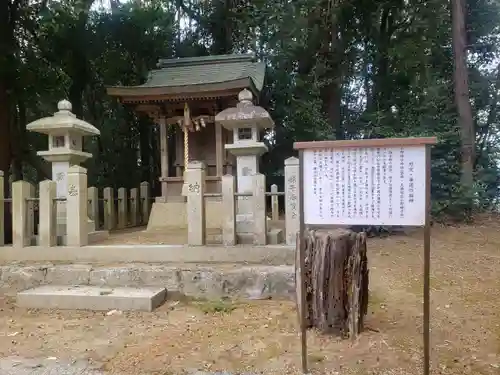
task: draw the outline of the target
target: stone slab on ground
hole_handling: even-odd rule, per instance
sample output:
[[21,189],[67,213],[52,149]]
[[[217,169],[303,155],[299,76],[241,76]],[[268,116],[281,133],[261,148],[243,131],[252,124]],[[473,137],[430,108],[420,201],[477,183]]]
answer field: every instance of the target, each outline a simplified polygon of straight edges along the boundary
[[87,285],[113,287],[157,287],[164,288],[168,291],[191,297],[214,299],[225,297],[244,299],[265,299],[269,298],[290,299],[295,299],[295,279],[294,266],[243,266],[238,264],[206,265],[184,264],[161,265],[157,264],[138,264],[106,265],[80,264],[59,264],[43,263],[41,264],[15,264],[0,266],[0,293],[9,296],[14,296],[21,291],[43,285]]
[[107,310],[136,311],[151,311],[163,303],[166,298],[166,288],[139,288],[119,287],[115,288],[92,286],[67,286],[45,285],[17,293],[17,304],[22,307],[31,308],[63,309],[84,310],[92,310],[103,311]]

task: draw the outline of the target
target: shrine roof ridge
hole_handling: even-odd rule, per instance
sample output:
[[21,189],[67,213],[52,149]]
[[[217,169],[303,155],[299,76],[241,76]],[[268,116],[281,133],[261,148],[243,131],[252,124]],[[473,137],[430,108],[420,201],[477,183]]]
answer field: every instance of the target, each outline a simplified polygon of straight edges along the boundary
[[212,55],[208,56],[188,57],[177,58],[163,59],[159,59],[156,67],[160,69],[165,67],[192,66],[211,64],[234,63],[241,62],[256,62],[255,56],[252,54],[244,54],[240,55],[234,54],[227,54],[225,55]]
[[401,146],[405,147],[418,146],[433,145],[437,143],[437,137],[408,137],[404,138],[387,138],[369,139],[322,141],[299,142],[295,142],[293,146],[295,150],[320,149],[356,148],[385,147],[396,147]]

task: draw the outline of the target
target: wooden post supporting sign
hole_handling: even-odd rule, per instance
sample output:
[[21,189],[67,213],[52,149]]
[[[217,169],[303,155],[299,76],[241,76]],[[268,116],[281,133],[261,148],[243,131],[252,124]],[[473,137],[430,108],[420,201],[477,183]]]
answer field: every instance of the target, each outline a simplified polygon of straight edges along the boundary
[[297,298],[301,328],[302,366],[303,373],[308,373],[307,356],[306,319],[304,260],[304,235],[306,227],[323,226],[363,226],[367,225],[424,227],[424,284],[423,313],[424,375],[429,375],[430,361],[430,227],[430,168],[431,164],[430,147],[438,142],[433,136],[425,138],[399,138],[335,141],[298,142],[293,145],[299,152],[299,184],[300,220],[297,246],[298,252],[296,279],[299,284]]

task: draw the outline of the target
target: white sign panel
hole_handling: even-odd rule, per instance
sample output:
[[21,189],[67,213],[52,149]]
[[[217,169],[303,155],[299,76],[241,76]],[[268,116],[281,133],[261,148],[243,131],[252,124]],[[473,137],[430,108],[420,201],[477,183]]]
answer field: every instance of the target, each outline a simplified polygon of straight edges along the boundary
[[303,149],[304,183],[304,224],[329,225],[385,225],[424,226],[426,207],[425,203],[426,181],[426,146],[401,147],[397,146],[383,147],[324,149]]
[[52,162],[52,180],[56,182],[56,192],[57,198],[67,198],[67,173],[69,169],[69,162]]

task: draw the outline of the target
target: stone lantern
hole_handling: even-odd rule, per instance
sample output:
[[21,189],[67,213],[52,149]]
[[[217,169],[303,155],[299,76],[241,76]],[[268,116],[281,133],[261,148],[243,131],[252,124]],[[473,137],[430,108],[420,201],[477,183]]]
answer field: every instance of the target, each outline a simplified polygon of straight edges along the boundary
[[[58,111],[52,116],[43,118],[35,121],[27,125],[27,130],[48,135],[48,151],[38,151],[37,154],[52,164],[52,180],[56,182],[57,188],[57,198],[67,198],[67,175],[69,167],[73,165],[77,165],[92,157],[92,154],[83,151],[83,136],[89,136],[100,135],[99,130],[92,125],[84,121],[79,119],[71,112],[72,106],[68,100],[63,100],[58,103]],[[57,202],[57,236],[65,236],[66,217],[65,202]],[[89,219],[89,231],[93,231],[94,226],[92,221]]]
[[[237,175],[236,176],[238,193],[252,193],[252,176],[259,173],[259,157],[268,150],[267,146],[260,140],[260,131],[274,127],[274,123],[269,114],[266,110],[253,104],[253,95],[249,90],[245,89],[239,93],[238,98],[239,102],[236,107],[226,109],[216,115],[215,121],[220,123],[223,127],[233,132],[233,144],[225,144],[225,149],[232,153],[236,158]],[[253,210],[252,201],[247,197],[238,197],[236,224],[238,233],[250,233],[253,229]]]

